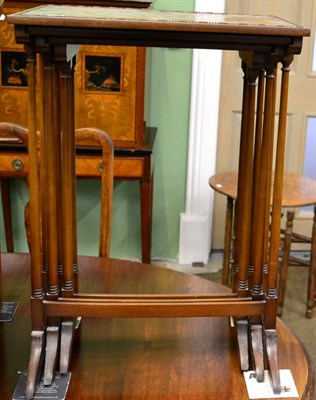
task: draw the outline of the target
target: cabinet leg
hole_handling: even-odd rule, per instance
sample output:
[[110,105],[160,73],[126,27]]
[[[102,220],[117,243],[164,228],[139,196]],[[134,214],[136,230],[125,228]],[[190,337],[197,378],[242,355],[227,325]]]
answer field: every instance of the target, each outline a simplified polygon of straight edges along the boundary
[[142,263],[151,263],[151,247],[152,225],[152,207],[153,185],[153,175],[151,175],[149,181],[150,182],[142,181],[140,183],[140,197],[141,219],[141,232],[142,254]]

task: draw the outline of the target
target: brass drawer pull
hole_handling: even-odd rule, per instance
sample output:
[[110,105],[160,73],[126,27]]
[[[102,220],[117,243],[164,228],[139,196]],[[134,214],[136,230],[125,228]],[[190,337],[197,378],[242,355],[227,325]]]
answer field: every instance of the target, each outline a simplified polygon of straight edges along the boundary
[[22,160],[20,159],[14,159],[12,162],[12,166],[15,171],[21,171],[23,170],[25,166]]

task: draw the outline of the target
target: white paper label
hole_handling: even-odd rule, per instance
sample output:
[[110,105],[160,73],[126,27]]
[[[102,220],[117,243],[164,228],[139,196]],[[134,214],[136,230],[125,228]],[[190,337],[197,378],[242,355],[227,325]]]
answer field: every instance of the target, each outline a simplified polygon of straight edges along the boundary
[[244,372],[244,378],[246,383],[249,399],[259,399],[282,398],[298,398],[299,396],[295,384],[293,377],[290,370],[280,370],[281,393],[277,395],[273,393],[271,378],[268,370],[264,372],[264,382],[257,382],[254,371],[250,371]]

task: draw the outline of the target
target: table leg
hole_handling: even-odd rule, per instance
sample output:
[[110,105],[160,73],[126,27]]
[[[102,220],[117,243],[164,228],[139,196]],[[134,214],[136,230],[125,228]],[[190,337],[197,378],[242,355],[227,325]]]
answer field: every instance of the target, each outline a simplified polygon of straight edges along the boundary
[[312,310],[315,305],[316,297],[316,205],[314,208],[314,215],[312,231],[311,246],[311,252],[309,270],[308,286],[307,297],[307,303],[306,318],[312,318]]
[[[249,248],[251,217],[252,181],[253,168],[252,164],[253,160],[254,134],[255,97],[256,89],[256,82],[258,74],[258,70],[249,68],[243,62],[242,66],[244,74],[243,105],[239,160],[238,181],[238,187],[236,207],[236,224],[234,250],[234,268],[233,291],[236,291],[240,297],[247,297],[249,288],[248,283],[249,255]],[[249,349],[247,345],[240,345],[244,343],[248,343],[249,327],[247,318],[238,319],[237,324],[237,334],[239,346],[239,355],[242,370],[248,369],[249,363]]]
[[226,217],[225,224],[225,228],[224,251],[223,265],[222,280],[222,284],[228,286],[229,282],[230,271],[231,257],[231,249],[232,235],[233,219],[234,199],[228,195],[227,198]]
[[266,298],[267,302],[267,312],[264,319],[267,350],[267,354],[272,378],[272,382],[274,393],[280,393],[281,389],[279,372],[277,362],[277,354],[276,321],[278,301],[278,289],[277,289],[279,258],[280,230],[282,207],[283,172],[284,168],[285,150],[286,130],[287,106],[290,66],[293,57],[289,57],[289,59],[284,61],[282,67],[281,93],[280,96],[279,117],[276,153],[276,158],[278,161],[275,166],[273,194],[271,230],[271,236],[269,252],[269,262],[267,278]]
[[[61,145],[61,203],[62,217],[61,230],[59,240],[61,244],[62,260],[62,276],[61,293],[62,297],[72,297],[74,289],[74,270],[77,263],[77,257],[74,253],[74,247],[77,251],[76,236],[76,218],[75,214],[76,206],[75,179],[75,140],[73,95],[74,91],[73,62],[67,62],[65,57],[64,61],[58,63],[60,92],[60,100],[61,130],[62,134],[60,138]],[[68,373],[74,332],[74,318],[64,318],[60,325],[60,373]]]
[[153,174],[151,171],[151,165],[150,156],[145,158],[145,179],[140,182],[140,200],[141,222],[141,233],[142,255],[142,263],[151,263],[151,250],[152,228],[152,209],[153,187]]
[[288,277],[288,267],[290,258],[290,254],[292,238],[293,223],[294,215],[294,211],[287,211],[286,225],[285,232],[283,242],[282,257],[282,261],[280,266],[280,270],[278,296],[278,317],[282,316],[283,309],[285,297],[287,277]]
[[24,46],[27,53],[28,73],[28,111],[29,121],[28,125],[29,137],[29,148],[28,148],[30,160],[29,180],[30,206],[30,219],[33,223],[30,225],[31,271],[32,294],[31,301],[32,325],[30,358],[26,386],[26,399],[32,399],[34,393],[36,382],[40,368],[40,364],[43,357],[44,347],[44,328],[45,324],[42,305],[43,295],[43,282],[42,277],[43,263],[41,247],[41,212],[40,189],[38,178],[39,175],[37,154],[37,143],[38,145],[36,118],[36,58],[34,53]]

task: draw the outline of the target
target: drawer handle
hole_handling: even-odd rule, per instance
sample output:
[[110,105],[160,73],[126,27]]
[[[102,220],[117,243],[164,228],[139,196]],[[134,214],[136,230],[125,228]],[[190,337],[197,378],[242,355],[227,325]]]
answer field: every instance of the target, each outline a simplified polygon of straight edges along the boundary
[[99,171],[102,175],[103,169],[103,162],[100,162],[98,168]]
[[24,164],[22,160],[18,159],[14,159],[12,162],[12,166],[15,171],[22,171],[24,168]]

